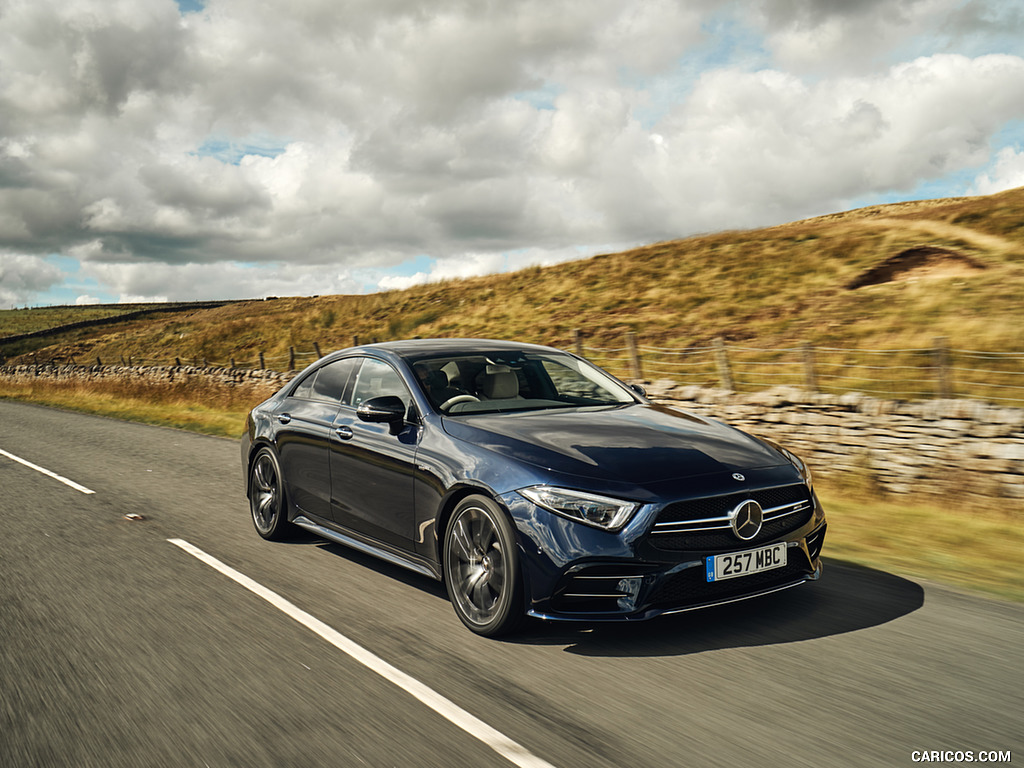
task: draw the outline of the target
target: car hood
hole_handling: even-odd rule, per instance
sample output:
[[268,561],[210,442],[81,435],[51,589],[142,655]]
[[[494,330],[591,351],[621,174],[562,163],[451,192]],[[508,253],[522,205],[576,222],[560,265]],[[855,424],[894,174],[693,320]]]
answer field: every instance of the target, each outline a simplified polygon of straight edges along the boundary
[[603,408],[579,408],[494,414],[478,414],[443,419],[444,428],[453,437],[481,446],[511,459],[563,473],[616,480],[643,485],[661,481],[714,473],[783,465],[789,463],[780,453],[748,435],[723,424],[657,405],[636,404]]

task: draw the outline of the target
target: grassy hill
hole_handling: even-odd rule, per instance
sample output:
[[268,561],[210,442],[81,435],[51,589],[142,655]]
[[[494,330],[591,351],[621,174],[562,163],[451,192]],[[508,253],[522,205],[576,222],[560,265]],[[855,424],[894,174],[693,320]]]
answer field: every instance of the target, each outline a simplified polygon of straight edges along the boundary
[[[884,349],[926,347],[939,335],[948,337],[952,348],[1024,352],[1024,187],[990,196],[876,206],[763,229],[703,235],[543,268],[535,267],[514,273],[443,282],[377,294],[239,302],[212,309],[152,315],[118,324],[4,345],[0,353],[11,359],[62,358],[173,362],[173,358],[254,361],[260,351],[279,360],[292,347],[308,352],[316,341],[324,352],[350,345],[354,336],[363,341],[412,337],[498,337],[569,347],[575,328],[594,346],[620,346],[624,330],[634,331],[644,344],[662,347],[702,346],[715,337],[762,347],[789,347],[805,342],[821,346]],[[0,311],[0,336],[16,333],[43,310]],[[101,313],[104,307],[63,308],[61,323],[80,313]]]

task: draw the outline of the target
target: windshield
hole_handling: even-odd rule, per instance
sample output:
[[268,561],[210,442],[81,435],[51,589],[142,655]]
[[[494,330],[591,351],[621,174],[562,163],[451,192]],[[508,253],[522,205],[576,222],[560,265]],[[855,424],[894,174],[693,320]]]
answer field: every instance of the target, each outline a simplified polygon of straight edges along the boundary
[[416,360],[412,367],[431,404],[443,413],[454,415],[589,406],[621,405],[636,402],[634,395],[620,383],[596,367],[565,354],[528,351],[502,351],[427,357]]

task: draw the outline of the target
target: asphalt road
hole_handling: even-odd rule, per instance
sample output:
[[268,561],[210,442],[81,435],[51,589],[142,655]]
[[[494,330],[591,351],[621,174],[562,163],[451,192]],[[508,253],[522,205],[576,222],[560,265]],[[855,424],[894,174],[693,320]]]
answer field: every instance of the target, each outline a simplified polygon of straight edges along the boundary
[[511,642],[472,636],[456,619],[440,585],[312,537],[283,545],[264,542],[252,530],[242,489],[237,444],[231,441],[0,401],[0,449],[94,490],[88,495],[0,454],[0,766],[509,766],[507,758],[250,591],[169,541],[180,538],[261,584],[557,768],[617,766],[911,766],[913,750],[1010,750],[1024,760],[1022,721],[1024,606],[988,600],[874,570],[828,562],[822,581],[755,601],[636,625],[587,627],[535,623]]

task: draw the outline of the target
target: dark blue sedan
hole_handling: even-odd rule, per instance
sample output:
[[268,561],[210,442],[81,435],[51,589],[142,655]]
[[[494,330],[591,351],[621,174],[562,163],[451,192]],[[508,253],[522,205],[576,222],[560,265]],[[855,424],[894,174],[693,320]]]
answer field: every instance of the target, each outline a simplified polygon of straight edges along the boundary
[[642,619],[762,595],[818,578],[826,522],[806,465],[788,450],[715,421],[648,402],[641,389],[630,387],[577,356],[548,347],[490,340],[412,340],[354,347],[323,357],[250,413],[240,449],[253,522],[260,536],[277,541],[301,528],[444,582],[458,617],[473,631],[490,637],[512,630],[525,615],[549,619],[594,621]]

